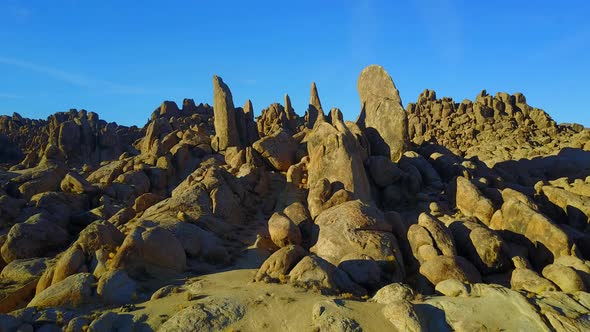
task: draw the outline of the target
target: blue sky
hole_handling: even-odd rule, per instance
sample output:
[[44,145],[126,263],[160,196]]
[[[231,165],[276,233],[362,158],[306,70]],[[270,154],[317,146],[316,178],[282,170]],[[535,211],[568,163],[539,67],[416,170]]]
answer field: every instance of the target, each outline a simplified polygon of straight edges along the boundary
[[74,108],[96,111],[104,119],[127,125],[143,125],[153,110],[164,100],[173,100],[180,104],[185,97],[212,104],[212,74],[218,74],[230,86],[236,106],[241,106],[248,98],[252,99],[256,113],[273,102],[283,102],[283,94],[288,93],[298,114],[303,114],[307,106],[311,81],[316,81],[324,110],[339,106],[348,120],[355,120],[360,108],[355,82],[362,68],[373,63],[381,64],[392,76],[400,92],[404,105],[417,99],[418,94],[426,88],[437,90],[438,97],[449,96],[456,100],[473,99],[480,90],[523,92],[531,105],[544,109],[558,122],[578,122],[590,127],[590,109],[588,100],[590,65],[590,2],[583,0],[559,1],[522,1],[422,0],[228,1],[166,1],[0,0],[0,115],[15,112],[30,118],[46,118],[49,114]]

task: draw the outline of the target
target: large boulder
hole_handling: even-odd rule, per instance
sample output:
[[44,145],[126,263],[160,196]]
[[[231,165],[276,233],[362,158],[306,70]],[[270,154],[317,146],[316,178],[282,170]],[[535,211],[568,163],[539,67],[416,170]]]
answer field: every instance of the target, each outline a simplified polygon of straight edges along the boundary
[[431,235],[426,228],[422,226],[417,224],[413,224],[408,228],[407,233],[407,237],[411,251],[412,255],[421,263],[431,258],[441,255],[442,253],[436,248],[435,243]]
[[388,73],[381,66],[375,65],[371,65],[362,70],[357,82],[357,87],[361,102],[362,111],[357,122],[364,131],[371,145],[371,150],[373,154],[390,157],[392,161],[396,161],[400,159],[407,147],[408,141],[408,132],[407,115],[402,105],[398,90]]
[[481,276],[478,270],[466,259],[460,256],[448,257],[450,256],[438,256],[423,263],[420,267],[420,273],[434,285],[436,286],[438,283],[448,279],[455,279],[463,282],[476,283],[481,282]]
[[491,201],[483,195],[481,193],[469,180],[463,177],[457,177],[456,182],[456,204],[458,209],[466,216],[474,216],[484,223],[489,224],[494,211],[494,207]]
[[403,260],[396,239],[391,232],[391,225],[385,219],[383,213],[376,208],[356,200],[347,202],[324,211],[316,218],[315,223],[319,229],[317,236],[317,243],[309,250],[334,265],[340,267],[348,273],[354,281],[355,277],[364,276],[370,277],[368,286],[377,287],[382,283],[389,283],[393,281],[399,281],[404,277]]
[[590,197],[578,194],[559,188],[551,186],[542,186],[541,190],[545,200],[551,203],[558,208],[562,210],[567,217],[570,224],[576,226],[580,226],[585,227],[590,219]]
[[452,232],[460,254],[470,260],[478,269],[482,274],[486,274],[503,272],[510,267],[508,253],[508,247],[504,240],[494,231],[479,223],[471,221],[463,221],[459,220],[450,224],[449,228]]
[[378,290],[372,298],[371,301],[383,304],[389,304],[400,301],[410,301],[414,300],[415,296],[413,289],[409,286],[401,283],[394,283],[387,285]]
[[518,200],[513,199],[505,202],[502,206],[500,213],[496,212],[490,226],[491,229],[508,231],[514,233],[522,235],[531,242],[532,258],[537,261],[540,265],[545,265],[549,262],[558,257],[571,254],[572,242],[568,235],[543,214],[533,209],[526,204]]
[[61,181],[67,172],[66,168],[61,166],[41,167],[42,166],[29,170],[25,173],[11,180],[13,182],[19,183],[18,190],[24,199],[28,200],[36,194],[46,192],[59,190]]
[[437,219],[426,213],[421,213],[418,218],[418,224],[426,229],[432,238],[436,247],[443,255],[448,256],[455,256],[457,253],[453,236],[451,232],[442,222]]
[[248,99],[242,109],[238,108],[236,110],[236,122],[240,141],[243,146],[249,146],[259,138],[256,121],[255,123],[254,118],[254,113],[252,104],[251,100]]
[[424,331],[425,329],[417,313],[413,304],[407,300],[400,300],[398,301],[394,301],[385,305],[381,311],[383,315],[393,326],[398,331],[417,332]]
[[300,245],[302,241],[301,231],[298,226],[289,218],[282,214],[277,212],[272,215],[268,222],[268,228],[271,239],[279,248],[284,247],[290,244],[295,244]]
[[319,290],[325,294],[332,294],[342,292],[364,295],[363,290],[351,280],[345,272],[319,257],[315,255],[309,255],[300,260],[289,273],[289,281],[295,285],[307,289]]
[[97,289],[97,293],[105,303],[112,304],[125,304],[131,302],[136,293],[137,286],[135,281],[129,277],[125,271],[120,270],[119,270],[105,272],[98,281]]
[[548,264],[542,271],[543,276],[554,283],[564,292],[569,293],[573,293],[586,290],[583,280],[576,270],[570,267],[557,264]]
[[[10,312],[19,308],[25,307],[28,302],[32,299],[35,293],[35,288],[43,272],[52,261],[44,258],[29,259],[15,260],[6,265],[2,270],[0,274],[0,312]],[[0,323],[0,330],[2,330],[2,326]]]
[[242,319],[246,312],[246,307],[236,300],[231,298],[207,298],[205,301],[192,305],[181,310],[161,325],[158,332],[188,332],[199,331],[206,332],[225,331],[232,324]]
[[88,194],[95,193],[97,190],[97,188],[92,186],[86,179],[77,173],[69,172],[60,183],[60,187],[62,191],[67,192],[79,194],[85,193]]
[[369,159],[369,170],[371,177],[377,186],[381,188],[384,188],[398,181],[404,172],[394,163],[387,157],[383,156],[371,156]]
[[144,265],[150,267],[154,267],[178,272],[182,272],[186,266],[186,256],[184,248],[176,237],[169,231],[160,227],[155,227],[147,230],[141,227],[137,227],[126,237],[111,264],[112,269],[122,268],[123,269],[139,265]]
[[469,297],[460,297],[438,296],[426,299],[423,303],[415,305],[419,317],[424,324],[422,329],[429,331],[552,331],[546,326],[544,318],[536,307],[528,301],[526,297],[521,294],[498,285],[477,284],[471,286]]
[[301,247],[297,245],[288,245],[276,251],[264,262],[255,275],[255,281],[270,281],[279,280],[285,277],[289,272],[302,258],[306,256],[306,251]]
[[71,276],[49,287],[35,296],[28,305],[28,307],[56,307],[60,306],[75,307],[79,306],[92,300],[93,286],[95,280],[91,273],[80,273]]
[[298,147],[297,143],[286,130],[278,130],[266,136],[255,142],[254,141],[253,147],[257,152],[271,164],[274,169],[281,172],[286,172],[291,165],[295,164],[295,157]]
[[1,248],[2,257],[6,262],[10,262],[16,259],[20,259],[38,257],[45,257],[67,245],[69,238],[67,231],[55,223],[48,220],[40,213],[31,217],[25,222],[14,225],[10,230],[4,243]]
[[521,290],[537,294],[540,294],[547,291],[557,291],[557,286],[550,281],[544,278],[534,271],[526,268],[517,268],[513,270],[511,276],[510,285],[512,289],[517,290]]

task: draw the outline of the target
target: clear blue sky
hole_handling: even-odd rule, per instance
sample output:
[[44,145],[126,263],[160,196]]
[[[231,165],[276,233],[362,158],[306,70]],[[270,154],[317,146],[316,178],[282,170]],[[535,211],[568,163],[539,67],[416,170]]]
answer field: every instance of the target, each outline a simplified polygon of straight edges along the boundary
[[324,110],[339,106],[347,119],[355,120],[360,108],[355,81],[364,66],[375,63],[383,65],[392,76],[400,92],[404,106],[415,99],[424,88],[435,89],[439,97],[450,96],[456,100],[473,99],[480,90],[523,92],[531,105],[545,109],[559,122],[578,122],[590,127],[590,18],[590,2],[586,0],[558,1],[388,0],[264,1],[169,1],[0,0],[0,115],[17,112],[26,117],[45,118],[51,113],[83,108],[99,113],[101,118],[123,124],[143,125],[150,114],[163,100],[173,100],[180,104],[184,97],[193,98],[197,102],[212,102],[212,74],[219,74],[230,87],[237,107],[252,98],[256,113],[273,102],[283,102],[283,93],[290,93],[297,114],[303,114],[308,104],[310,82],[316,81]]

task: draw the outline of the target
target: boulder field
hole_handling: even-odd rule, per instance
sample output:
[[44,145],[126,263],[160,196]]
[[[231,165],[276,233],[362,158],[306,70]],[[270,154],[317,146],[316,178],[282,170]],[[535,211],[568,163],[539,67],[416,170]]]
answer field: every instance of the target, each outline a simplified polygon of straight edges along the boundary
[[590,329],[590,129],[578,124],[557,124],[545,111],[528,105],[522,93],[490,95],[484,90],[472,100],[438,99],[434,91],[426,90],[404,108],[394,81],[382,66],[372,65],[362,71],[356,83],[361,103],[357,121],[346,121],[339,108],[323,109],[316,84],[312,82],[309,105],[303,116],[297,115],[287,94],[283,103],[273,103],[256,114],[251,99],[237,108],[227,82],[213,76],[213,106],[184,99],[181,106],[164,100],[142,128],[122,126],[99,119],[96,113],[79,110],[53,114],[45,120],[29,120],[17,114],[0,116],[0,331],[357,331],[496,331],[582,331]]

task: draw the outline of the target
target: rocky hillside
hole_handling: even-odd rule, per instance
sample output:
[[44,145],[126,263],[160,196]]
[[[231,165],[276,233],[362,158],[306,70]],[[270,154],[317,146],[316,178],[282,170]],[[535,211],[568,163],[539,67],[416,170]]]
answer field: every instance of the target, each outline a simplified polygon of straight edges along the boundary
[[435,91],[425,90],[418,98],[417,103],[410,103],[407,108],[409,125],[408,129],[412,141],[418,145],[428,142],[442,145],[456,154],[467,158],[476,157],[490,166],[502,161],[524,159],[555,154],[565,148],[590,150],[590,132],[578,124],[557,124],[543,110],[527,105],[525,96],[518,92],[513,95],[499,92],[495,96],[491,96],[484,90],[476,97],[474,102],[467,100],[457,103],[450,98],[437,99]]
[[0,327],[0,331],[276,331],[379,331],[512,330],[579,331],[590,329],[590,224],[590,130],[579,125],[558,125],[542,110],[529,106],[522,94],[477,95],[475,102],[440,99],[428,89],[404,109],[394,82],[381,66],[365,67],[356,83],[362,104],[357,122],[345,121],[339,109],[323,110],[316,85],[311,86],[309,106],[302,117],[296,113],[287,94],[283,104],[268,105],[255,120],[251,101],[237,108],[228,85],[219,76],[213,76],[213,107],[186,98],[181,105],[165,100],[143,128],[118,126],[84,110],[53,114],[46,121],[25,119],[18,115],[0,117]]

